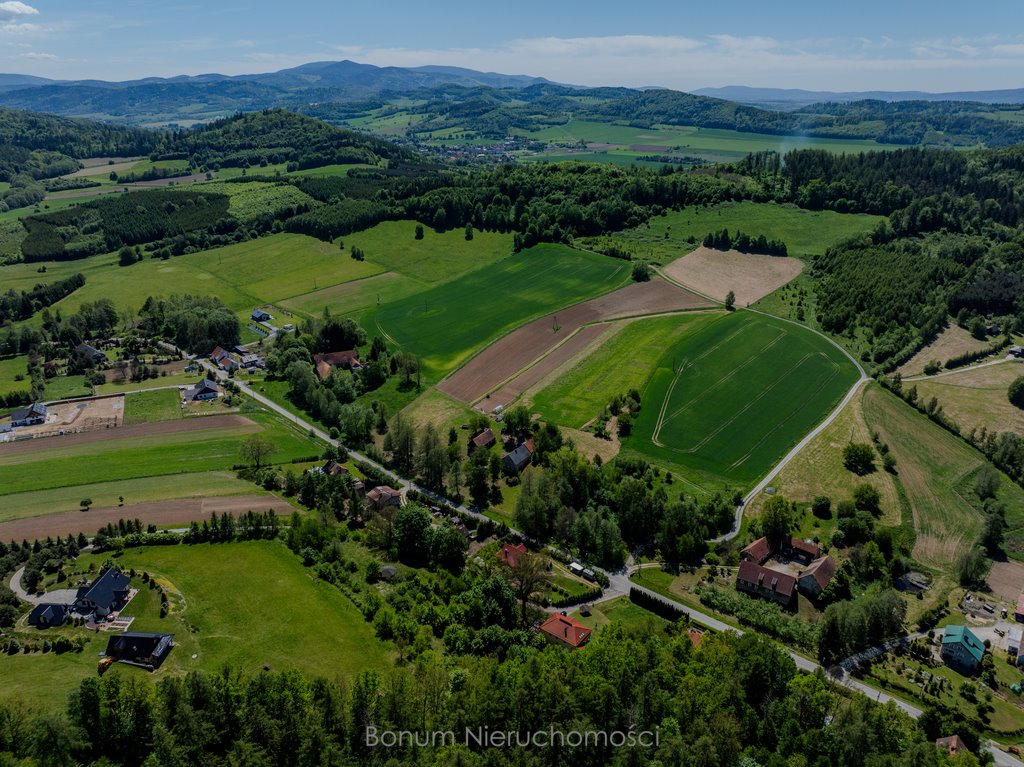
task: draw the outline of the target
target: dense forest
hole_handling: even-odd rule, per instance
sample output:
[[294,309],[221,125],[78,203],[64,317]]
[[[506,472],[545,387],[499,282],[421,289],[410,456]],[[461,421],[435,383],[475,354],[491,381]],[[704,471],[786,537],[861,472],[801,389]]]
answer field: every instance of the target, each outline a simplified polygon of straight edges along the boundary
[[193,168],[243,167],[287,163],[290,169],[297,170],[336,164],[376,164],[385,159],[411,159],[411,153],[392,143],[363,134],[334,127],[322,121],[281,110],[267,110],[262,112],[240,114],[191,129],[167,133],[152,154],[157,159],[187,159]]

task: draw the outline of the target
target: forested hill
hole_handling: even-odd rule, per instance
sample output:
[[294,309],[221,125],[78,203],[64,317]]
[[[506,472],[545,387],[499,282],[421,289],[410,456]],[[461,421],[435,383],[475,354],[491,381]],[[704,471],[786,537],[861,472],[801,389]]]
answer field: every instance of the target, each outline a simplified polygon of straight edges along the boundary
[[[1024,123],[1006,118],[1008,114],[1024,114],[1020,105],[994,105],[966,102],[900,102],[864,101],[842,104],[817,104],[795,111],[775,111],[704,96],[663,89],[638,91],[624,88],[604,88],[577,90],[546,84],[523,89],[463,88],[452,86],[416,94],[424,103],[412,110],[425,116],[425,121],[415,126],[417,131],[457,128],[493,138],[504,138],[510,129],[535,130],[577,119],[630,124],[637,127],[664,125],[692,126],[768,134],[877,140],[884,143],[999,147],[1024,142]],[[331,109],[340,105],[322,103],[308,109],[332,120]]]
[[154,131],[105,125],[88,121],[0,108],[0,182],[7,182],[11,185],[0,194],[0,212],[34,204],[42,200],[46,191],[41,181],[77,171],[80,166],[79,159],[91,157],[140,155],[148,153],[158,142],[159,134]]
[[90,157],[111,156],[126,156],[146,154],[157,144],[160,134],[155,131],[107,125],[87,120],[70,118],[4,108],[0,108],[0,147],[16,146],[31,150],[45,150],[58,152],[78,159]]
[[263,164],[289,163],[300,169],[335,164],[376,164],[383,159],[412,159],[413,153],[390,142],[364,134],[335,127],[316,119],[282,110],[267,110],[260,112],[242,114],[188,130],[165,134],[153,155],[162,158],[188,159],[193,167],[244,167]]

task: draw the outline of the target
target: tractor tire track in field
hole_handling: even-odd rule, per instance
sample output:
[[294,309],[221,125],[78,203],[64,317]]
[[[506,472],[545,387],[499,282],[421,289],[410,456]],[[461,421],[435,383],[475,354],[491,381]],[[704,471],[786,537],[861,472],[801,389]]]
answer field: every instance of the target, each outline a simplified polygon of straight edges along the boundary
[[693,361],[686,364],[681,364],[672,381],[663,399],[662,404],[652,437],[652,441],[659,447],[667,447],[660,442],[660,433],[666,419],[665,414],[671,400],[671,396],[683,372],[690,369],[698,362],[745,331],[750,326],[744,325],[739,328],[715,345],[696,357]]
[[[748,452],[738,460],[732,464],[730,468],[736,468],[743,464],[763,442],[798,414],[802,412],[807,404],[805,399],[805,403],[792,412],[788,417],[778,422],[775,427],[768,432],[756,443],[751,448]],[[840,369],[838,365],[833,362],[832,364],[833,372],[828,378],[824,379],[814,391],[812,396],[818,393],[839,374]],[[818,353],[816,353],[820,356],[825,356]]]
[[[745,362],[733,369],[704,391],[712,391],[731,379],[747,367],[757,362],[763,355],[789,335],[786,331],[783,330],[755,356],[750,358]],[[676,418],[697,401],[701,398],[700,393],[679,407],[665,418],[665,421],[670,421]]]
[[762,391],[742,408],[734,413],[730,418],[723,422],[715,429],[706,435],[699,443],[688,449],[678,451],[687,454],[695,453],[729,426],[771,392],[790,375],[792,371],[797,369],[810,357],[815,356],[812,351],[799,360],[794,367],[788,370],[773,383]]

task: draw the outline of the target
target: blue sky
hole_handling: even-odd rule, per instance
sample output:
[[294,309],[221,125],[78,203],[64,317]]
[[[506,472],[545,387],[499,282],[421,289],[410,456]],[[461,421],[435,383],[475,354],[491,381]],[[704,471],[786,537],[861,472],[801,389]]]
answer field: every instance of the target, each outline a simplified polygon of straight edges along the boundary
[[1024,12],[1018,0],[991,0],[968,7],[966,3],[862,0],[856,3],[715,0],[699,2],[637,0],[622,2],[551,0],[412,2],[405,0],[290,0],[210,0],[204,3],[170,3],[165,0],[0,0],[0,70],[59,78],[125,79],[211,72],[234,74],[270,71],[311,61],[347,58],[371,64],[406,66],[442,64],[528,75],[587,85],[663,86],[684,89],[733,84],[834,90],[913,89],[936,91],[1024,87]]

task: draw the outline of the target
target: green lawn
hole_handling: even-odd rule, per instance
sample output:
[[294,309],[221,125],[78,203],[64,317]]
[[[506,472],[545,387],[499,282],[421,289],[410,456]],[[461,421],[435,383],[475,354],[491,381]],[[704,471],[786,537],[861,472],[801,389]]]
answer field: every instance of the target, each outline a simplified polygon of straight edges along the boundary
[[274,497],[253,483],[241,480],[229,471],[190,472],[185,479],[179,474],[106,481],[3,495],[0,501],[0,522],[79,510],[79,501],[84,498],[92,498],[94,508],[115,507],[123,496],[125,504],[178,499],[220,497],[238,495],[264,495],[268,498]]
[[[31,387],[27,372],[28,358],[26,354],[21,356],[9,357],[0,359],[0,394],[5,394],[14,391],[29,391]],[[21,376],[21,380],[16,380],[17,376]]]
[[370,333],[380,332],[398,345],[420,357],[429,376],[438,377],[463,363],[471,354],[510,330],[537,316],[609,291],[624,284],[629,277],[628,264],[605,256],[577,251],[561,245],[541,245],[505,258],[487,268],[470,272],[459,278],[398,301],[385,302],[362,314],[361,323]]
[[[274,671],[293,669],[334,679],[346,679],[365,669],[386,670],[390,664],[389,651],[379,642],[357,608],[335,588],[313,578],[297,557],[278,542],[247,542],[133,549],[116,558],[118,566],[152,573],[170,596],[172,610],[166,618],[160,619],[158,594],[136,579],[132,584],[142,590],[124,612],[135,617],[131,630],[174,633],[176,644],[161,669],[153,675],[156,679],[197,670],[217,672],[227,667],[248,675],[259,673],[265,663]],[[92,640],[83,653],[58,656],[50,654],[0,656],[0,699],[15,700],[61,709],[67,694],[83,679],[96,675],[97,654],[105,647],[107,637],[101,636]],[[115,664],[107,673],[113,675],[143,675],[151,679],[149,672]],[[110,554],[80,556],[79,568],[101,564]],[[33,641],[41,640],[42,632],[26,631]]]
[[380,303],[396,301],[412,295],[424,288],[421,282],[393,272],[388,272],[320,289],[279,302],[280,306],[301,316],[312,317],[320,316],[326,307],[333,314],[355,314],[376,306]]
[[93,391],[92,387],[86,383],[84,375],[72,375],[70,376],[59,376],[46,380],[45,393],[46,399],[50,401],[92,395]]
[[751,235],[762,235],[785,242],[791,256],[803,256],[823,253],[830,246],[854,236],[872,231],[885,217],[857,214],[843,214],[830,211],[807,211],[794,206],[770,203],[736,202],[723,204],[709,208],[689,207],[654,218],[642,226],[609,237],[587,238],[580,243],[588,247],[600,247],[603,241],[617,242],[639,256],[663,263],[690,252],[709,232],[727,229],[733,234],[738,230]]
[[531,409],[542,414],[545,419],[573,428],[579,428],[602,412],[614,396],[644,385],[667,348],[688,334],[696,332],[719,317],[719,313],[708,312],[679,315],[632,321],[624,325],[598,349],[539,392],[534,398]]
[[383,268],[428,283],[449,281],[466,272],[492,264],[512,252],[512,235],[477,231],[472,240],[466,241],[464,230],[458,229],[439,234],[428,226],[423,226],[424,234],[421,240],[415,240],[416,221],[383,222],[367,230],[341,238],[346,252],[354,245],[364,251],[367,261]]
[[662,631],[670,625],[668,621],[634,604],[626,597],[621,597],[604,602],[590,606],[590,616],[582,616],[578,610],[571,615],[584,625],[596,631],[612,623],[619,623],[631,628],[643,628],[655,632]]
[[667,348],[649,382],[641,392],[643,407],[623,447],[668,467],[677,467],[682,475],[701,484],[743,486],[753,484],[801,438],[827,415],[858,377],[855,369],[845,356],[828,342],[800,326],[743,311],[719,317]]
[[113,372],[107,372],[108,383],[96,387],[96,395],[113,394],[125,391],[131,391],[153,389],[169,386],[191,385],[195,383],[202,377],[202,373],[186,373],[182,371],[172,373],[168,375],[151,378],[139,382],[112,380],[114,377]]
[[180,394],[177,389],[161,389],[155,391],[135,393],[125,395],[124,416],[124,426],[137,424],[179,419],[183,417]]

